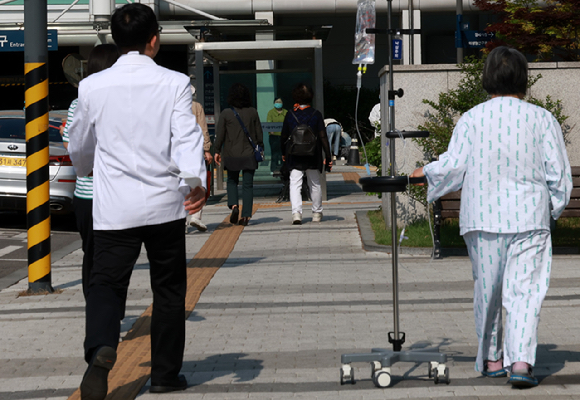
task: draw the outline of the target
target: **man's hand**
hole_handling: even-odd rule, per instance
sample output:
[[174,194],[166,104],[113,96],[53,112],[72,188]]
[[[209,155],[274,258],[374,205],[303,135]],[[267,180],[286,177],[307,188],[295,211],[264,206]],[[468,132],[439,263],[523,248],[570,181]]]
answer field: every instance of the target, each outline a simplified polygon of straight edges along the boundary
[[211,153],[212,152],[206,151],[204,153],[204,158],[206,162],[206,163],[211,164],[212,160],[213,162],[213,157]]
[[216,153],[215,156],[215,161],[217,165],[221,165],[221,155],[218,153]]
[[[423,171],[423,167],[419,167],[421,168],[417,168],[410,176],[412,178],[417,178],[424,177],[425,175]],[[421,184],[415,184],[413,185],[420,186],[424,186],[424,183],[419,183]]]
[[186,210],[189,214],[193,214],[201,210],[205,204],[206,200],[205,199],[205,195],[206,189],[200,186],[193,189],[186,195],[184,205]]

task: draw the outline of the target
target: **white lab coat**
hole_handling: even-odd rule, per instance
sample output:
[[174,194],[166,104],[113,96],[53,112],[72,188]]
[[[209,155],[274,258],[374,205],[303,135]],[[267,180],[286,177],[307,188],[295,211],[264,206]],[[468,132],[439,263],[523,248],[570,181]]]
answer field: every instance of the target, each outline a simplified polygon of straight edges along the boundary
[[122,56],[111,68],[85,78],[79,85],[79,97],[72,124],[69,130],[70,143],[68,149],[78,176],[87,176],[92,170],[94,177],[94,192],[93,217],[95,230],[119,230],[148,225],[160,224],[185,218],[184,197],[191,189],[175,174],[181,172],[199,177],[202,185],[206,188],[206,169],[203,154],[203,134],[191,110],[192,103],[189,79],[186,75],[158,66],[150,57],[134,52]]
[[431,202],[445,194],[462,189],[460,215],[460,235],[476,230],[497,233],[515,233],[550,228],[550,202],[552,206],[551,215],[556,220],[569,202],[572,186],[571,171],[560,126],[552,114],[542,108],[512,97],[497,97],[475,107],[465,113],[457,123],[447,151],[438,160],[423,167],[428,181],[428,201]]

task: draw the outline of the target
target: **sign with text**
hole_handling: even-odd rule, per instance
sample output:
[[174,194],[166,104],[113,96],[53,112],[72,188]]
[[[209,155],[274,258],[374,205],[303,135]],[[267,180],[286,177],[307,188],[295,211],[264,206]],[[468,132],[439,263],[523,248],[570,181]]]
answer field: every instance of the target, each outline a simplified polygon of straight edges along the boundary
[[484,48],[488,42],[492,41],[496,34],[492,32],[490,33],[483,31],[467,30],[462,32],[465,36],[465,43],[467,47],[474,48]]
[[282,130],[283,123],[269,122],[265,122],[267,123],[261,123],[262,130],[265,132],[281,132]]
[[402,58],[402,49],[403,43],[401,39],[393,39],[392,42],[392,50],[393,60],[401,60]]
[[[0,30],[0,52],[9,52],[24,51],[24,30]],[[54,51],[58,50],[58,34],[57,30],[47,30],[47,42],[49,51]]]

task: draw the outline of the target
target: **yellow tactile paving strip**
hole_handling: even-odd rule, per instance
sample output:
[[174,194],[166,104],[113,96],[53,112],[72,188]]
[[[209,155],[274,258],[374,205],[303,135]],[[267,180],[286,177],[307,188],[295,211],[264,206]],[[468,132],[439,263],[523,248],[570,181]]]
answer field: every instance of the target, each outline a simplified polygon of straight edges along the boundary
[[358,184],[359,182],[360,177],[359,173],[353,172],[344,172],[346,173],[342,173],[344,182],[347,183],[351,183]]
[[[105,400],[129,400],[135,398],[150,377],[150,361],[151,357],[150,338],[150,327],[152,307],[150,305],[135,323],[117,349],[117,362],[109,375],[109,393]],[[244,227],[239,225],[232,226],[229,222],[229,215],[214,231],[199,251],[187,266],[186,319],[191,314],[203,291],[217,271],[227,259],[234,247]],[[69,398],[69,400],[80,400],[80,390],[77,389]],[[254,205],[253,214],[257,210],[258,205]]]

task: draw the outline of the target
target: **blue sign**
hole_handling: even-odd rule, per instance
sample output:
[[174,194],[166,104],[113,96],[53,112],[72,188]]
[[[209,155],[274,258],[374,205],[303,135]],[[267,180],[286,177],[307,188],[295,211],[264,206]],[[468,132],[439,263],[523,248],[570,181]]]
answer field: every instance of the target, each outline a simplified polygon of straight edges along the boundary
[[393,39],[392,42],[392,50],[393,60],[401,60],[402,58],[402,39]]
[[[0,30],[0,52],[9,52],[24,51],[24,30]],[[47,30],[47,38],[48,50],[54,51],[58,50],[58,34],[57,30]]]

